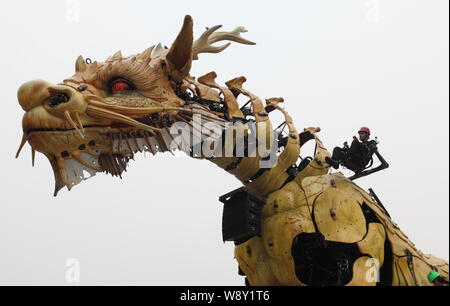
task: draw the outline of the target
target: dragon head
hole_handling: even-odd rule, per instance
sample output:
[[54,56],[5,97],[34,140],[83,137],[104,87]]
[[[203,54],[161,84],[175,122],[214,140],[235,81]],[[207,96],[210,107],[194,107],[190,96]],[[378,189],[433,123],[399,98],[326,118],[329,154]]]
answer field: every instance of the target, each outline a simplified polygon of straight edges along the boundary
[[240,27],[231,32],[215,32],[220,26],[211,27],[197,40],[193,41],[193,22],[191,16],[186,16],[182,28],[170,48],[159,45],[150,47],[140,54],[124,57],[119,50],[103,62],[86,60],[79,56],[75,64],[75,74],[59,84],[53,84],[40,80],[34,80],[23,84],[18,91],[18,100],[25,113],[22,120],[23,136],[16,158],[27,141],[32,146],[33,164],[35,151],[41,152],[50,160],[55,176],[55,197],[59,190],[65,186],[70,190],[76,184],[100,171],[120,176],[135,152],[146,150],[151,152],[168,150],[167,145],[168,129],[177,118],[187,118],[198,111],[179,96],[181,92],[186,91],[190,82],[196,82],[189,74],[192,61],[198,58],[199,53],[217,53],[228,47],[229,43],[219,46],[210,45],[221,40],[229,40],[247,44],[254,44],[238,35],[246,30]]

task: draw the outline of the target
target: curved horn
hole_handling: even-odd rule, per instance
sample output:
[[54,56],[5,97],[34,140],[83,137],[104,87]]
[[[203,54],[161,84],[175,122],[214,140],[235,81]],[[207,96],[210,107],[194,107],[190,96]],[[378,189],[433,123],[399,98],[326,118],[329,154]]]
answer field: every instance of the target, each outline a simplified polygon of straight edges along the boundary
[[182,28],[179,33],[175,41],[171,46],[166,56],[166,61],[169,73],[173,78],[177,82],[181,82],[183,78],[188,75],[191,67],[192,59],[193,33],[193,21],[190,15],[185,15],[184,22]]

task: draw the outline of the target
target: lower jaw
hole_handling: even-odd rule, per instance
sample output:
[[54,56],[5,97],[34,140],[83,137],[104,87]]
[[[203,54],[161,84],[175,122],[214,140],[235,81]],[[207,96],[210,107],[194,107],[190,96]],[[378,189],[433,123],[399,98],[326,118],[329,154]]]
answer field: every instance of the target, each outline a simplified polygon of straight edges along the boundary
[[108,135],[112,129],[109,127],[86,127],[84,131],[84,138],[81,137],[76,130],[58,131],[34,131],[28,134],[28,141],[33,149],[46,155],[58,155],[64,152],[81,151],[103,147],[109,145],[109,140]]

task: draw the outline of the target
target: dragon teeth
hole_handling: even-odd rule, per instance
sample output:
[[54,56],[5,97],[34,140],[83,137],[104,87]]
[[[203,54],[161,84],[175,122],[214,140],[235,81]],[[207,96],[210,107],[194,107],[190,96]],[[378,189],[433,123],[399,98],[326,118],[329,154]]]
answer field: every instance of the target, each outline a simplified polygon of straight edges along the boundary
[[[206,139],[216,138],[220,140],[221,136],[214,135],[209,132],[201,131],[205,123],[212,122],[211,118],[215,118],[218,120],[213,122],[219,124],[222,120],[214,114],[205,110],[201,107],[194,106],[197,112],[201,112],[201,116],[193,116],[189,121],[189,133],[181,133],[181,139],[179,135],[171,135],[169,126],[161,130],[158,135],[145,137],[131,137],[125,133],[120,137],[117,133],[113,139],[111,149],[113,153],[117,153],[121,154],[142,152],[145,151],[154,154],[158,152],[183,150],[184,151],[188,150],[196,146],[200,146]],[[202,114],[206,115],[210,118],[203,117]],[[222,130],[226,127],[221,125]],[[177,141],[173,141],[176,137]]]
[[[97,171],[82,164],[78,160],[74,159],[68,159],[64,161],[64,166],[68,176],[69,183],[72,187],[78,184],[82,181],[92,177],[96,175]],[[89,154],[85,153],[81,153],[81,157],[85,161],[93,165],[94,166],[99,167],[98,158],[97,156],[93,156]]]
[[147,137],[147,141],[150,143],[151,147],[152,148],[148,148],[147,152],[148,151],[153,154],[156,154],[158,151],[156,140],[152,137]]
[[[98,160],[98,156],[93,156],[87,153],[82,152],[81,155],[81,157],[82,159],[90,164],[95,167],[100,167]],[[90,176],[88,177],[90,177],[96,174],[97,171],[91,168],[87,167],[83,165],[83,166],[89,174]],[[101,153],[101,151],[98,151],[98,153]]]
[[146,143],[144,139],[142,138],[135,138],[135,139],[140,151],[145,151]]
[[177,145],[173,139],[173,136],[171,136],[169,131],[166,129],[165,129],[161,131],[161,135],[163,139],[165,142],[166,146],[170,151],[179,149],[178,145]]

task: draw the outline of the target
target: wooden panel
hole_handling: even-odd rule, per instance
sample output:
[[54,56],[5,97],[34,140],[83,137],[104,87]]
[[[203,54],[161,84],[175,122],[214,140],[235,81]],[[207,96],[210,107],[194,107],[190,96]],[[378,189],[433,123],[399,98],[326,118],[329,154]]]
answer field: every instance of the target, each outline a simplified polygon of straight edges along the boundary
[[371,257],[376,258],[379,262],[380,268],[383,264],[384,260],[384,247],[385,243],[386,235],[383,225],[379,223],[370,223],[368,227],[369,227],[368,232],[365,238],[361,241],[357,243],[359,249],[361,253],[370,255]]
[[372,258],[365,256],[359,258],[354,262],[353,269],[353,279],[345,286],[375,286],[377,278],[377,270],[372,263]]
[[361,208],[357,201],[353,198],[347,196],[346,194],[339,190],[334,188],[330,188],[322,193],[316,200],[314,207],[314,215],[317,226],[320,232],[324,235],[326,240],[348,243],[354,243],[362,240],[366,233],[366,221]]

